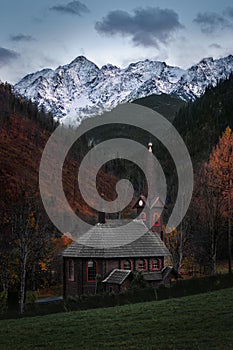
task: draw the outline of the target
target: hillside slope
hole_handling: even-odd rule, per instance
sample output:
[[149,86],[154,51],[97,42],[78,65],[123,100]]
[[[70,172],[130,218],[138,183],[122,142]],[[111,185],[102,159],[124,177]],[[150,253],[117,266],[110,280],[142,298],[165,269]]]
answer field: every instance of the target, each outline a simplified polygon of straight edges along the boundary
[[171,122],[173,121],[176,115],[180,108],[185,106],[187,103],[181,99],[177,98],[176,96],[163,94],[159,95],[153,95],[138,99],[132,102],[149,108],[150,108],[159,113],[165,117]]
[[[26,192],[28,196],[35,198],[39,195],[39,169],[41,157],[46,143],[52,132],[57,126],[52,117],[43,112],[39,112],[36,106],[29,102],[15,96],[11,90],[11,86],[2,84],[0,87],[0,177],[0,205],[1,213],[4,213],[18,203],[20,203],[22,193]],[[77,186],[77,173],[81,158],[87,146],[84,138],[76,145],[75,149],[70,151],[64,164],[63,173],[63,183],[64,191],[69,202],[74,211],[78,211],[80,216],[87,221],[95,220],[95,214],[91,208],[86,205],[82,198]],[[100,171],[99,182],[100,191],[104,186],[106,198],[111,198],[112,192],[111,184],[115,179]],[[55,201],[53,193],[47,193],[48,197]],[[59,215],[64,215],[62,205],[59,208],[60,212]]]
[[111,308],[57,314],[40,317],[26,318],[18,320],[8,320],[0,321],[0,342],[3,350],[29,350],[33,349],[56,350],[61,350],[65,348],[72,350],[81,349],[86,350],[97,349],[102,350],[117,349],[141,349],[166,350],[170,349],[189,350],[231,350],[233,346],[233,319],[232,315],[233,301],[232,296],[233,288],[215,292],[176,299],[128,305]]
[[220,135],[225,131],[226,127],[230,126],[233,130],[233,74],[227,80],[219,82],[216,87],[208,88],[205,94],[195,101],[181,108],[174,120],[173,124],[177,129],[183,138],[188,148],[194,164],[207,160],[212,149],[216,144]]

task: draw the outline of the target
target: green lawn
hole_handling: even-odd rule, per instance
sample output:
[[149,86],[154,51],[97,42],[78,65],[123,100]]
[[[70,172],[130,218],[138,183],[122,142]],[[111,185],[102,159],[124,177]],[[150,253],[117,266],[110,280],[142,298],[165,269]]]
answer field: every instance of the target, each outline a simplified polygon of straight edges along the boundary
[[190,350],[233,349],[233,288],[215,292],[176,299],[144,303],[104,309],[100,309],[58,314],[14,320],[0,320],[0,350],[48,349],[55,350],[60,349],[64,350],[103,349],[158,349],[162,350],[177,349]]

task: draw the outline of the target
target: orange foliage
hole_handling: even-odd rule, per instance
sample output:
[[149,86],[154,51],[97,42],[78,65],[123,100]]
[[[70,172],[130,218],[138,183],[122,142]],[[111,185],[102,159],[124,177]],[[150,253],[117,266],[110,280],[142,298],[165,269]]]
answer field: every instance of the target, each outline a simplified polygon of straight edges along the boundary
[[63,235],[63,236],[59,238],[53,238],[53,243],[59,251],[62,251],[73,242],[72,237],[71,239],[68,235],[64,234]]
[[220,138],[217,146],[213,150],[210,155],[209,162],[205,164],[205,172],[207,180],[207,185],[217,194],[222,197],[223,202],[222,213],[223,217],[228,215],[227,202],[227,198],[230,194],[230,198],[233,198],[233,188],[232,184],[233,172],[233,134],[231,129],[228,126],[225,131]]
[[46,263],[42,261],[39,261],[38,263],[39,267],[40,265],[41,271],[47,271],[48,269]]
[[205,164],[207,173],[210,175],[212,175],[208,178],[212,180],[210,184],[219,188],[224,191],[227,190],[229,182],[232,178],[233,172],[233,134],[230,128],[228,126],[226,130],[221,137],[217,145],[213,150],[210,155],[209,162]]

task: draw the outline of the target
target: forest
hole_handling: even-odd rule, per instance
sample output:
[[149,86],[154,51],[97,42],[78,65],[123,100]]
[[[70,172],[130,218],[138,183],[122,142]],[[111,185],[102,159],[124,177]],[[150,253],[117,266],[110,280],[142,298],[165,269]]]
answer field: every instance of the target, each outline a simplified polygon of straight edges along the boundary
[[[0,283],[0,299],[10,293],[19,292],[21,314],[27,298],[34,298],[33,293],[40,289],[62,284],[62,265],[61,254],[65,247],[72,242],[68,235],[62,235],[51,223],[43,207],[39,194],[38,175],[40,159],[45,145],[49,137],[58,125],[50,114],[46,113],[43,109],[39,110],[35,104],[14,94],[10,85],[0,84],[0,145],[1,149],[0,188],[0,252],[1,260]],[[233,150],[233,101],[232,97],[233,87],[233,75],[225,81],[220,81],[216,87],[208,89],[202,97],[191,103],[177,105],[177,111],[173,123],[183,138],[192,158],[195,181],[192,201],[188,211],[181,225],[168,234],[164,231],[164,240],[172,255],[172,263],[180,275],[187,276],[216,274],[218,261],[228,261],[228,272],[231,272],[233,200]],[[114,129],[110,127],[105,130],[95,130],[86,135],[73,146],[64,165],[64,189],[72,209],[85,220],[91,223],[96,222],[97,213],[83,202],[77,185],[77,171],[82,158],[93,145],[112,135]],[[130,162],[120,159],[105,164],[98,177],[99,193],[103,191],[108,200],[114,197],[112,190],[117,180],[127,173],[135,188],[135,199],[146,188],[143,184],[144,180],[143,174]],[[156,154],[162,165],[167,178],[168,192],[165,216],[170,216],[177,193],[177,178],[172,159],[157,140],[152,140]],[[134,139],[145,143],[150,136],[139,130],[133,130]],[[130,132],[125,126],[120,126],[116,131],[119,138]],[[133,214],[128,207],[121,215],[125,217]],[[56,199],[49,194],[52,206]],[[174,102],[171,110],[174,115]],[[61,209],[60,215],[65,216]],[[153,105],[151,98],[149,103]]]

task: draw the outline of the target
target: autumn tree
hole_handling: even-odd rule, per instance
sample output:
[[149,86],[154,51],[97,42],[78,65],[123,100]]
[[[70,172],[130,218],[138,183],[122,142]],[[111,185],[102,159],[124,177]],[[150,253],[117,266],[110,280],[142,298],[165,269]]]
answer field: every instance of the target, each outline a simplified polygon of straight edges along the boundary
[[206,167],[207,176],[208,182],[209,187],[212,187],[215,194],[221,198],[221,205],[219,209],[221,213],[223,219],[227,219],[228,235],[228,269],[230,274],[232,272],[231,263],[232,263],[231,254],[232,247],[231,230],[232,213],[233,209],[231,204],[233,195],[232,181],[233,173],[233,134],[231,129],[227,126],[226,130],[220,138],[218,143],[211,153],[209,161]]
[[1,248],[2,266],[0,277],[4,289],[19,290],[19,299],[20,313],[24,312],[25,297],[27,289],[36,290],[38,270],[43,271],[47,266],[47,262],[53,260],[57,251],[54,247],[53,238],[59,235],[48,219],[43,209],[41,201],[36,195],[30,197],[27,192],[22,192],[17,201],[8,208],[1,221],[3,234],[2,239],[5,245],[5,250]]
[[181,266],[183,258],[183,232],[175,228],[170,232],[168,232],[164,233],[164,241],[171,255],[172,264],[179,274],[180,272]]
[[19,250],[18,249],[19,255],[19,280],[20,282],[19,297],[20,313],[23,313],[24,309],[25,294],[26,288],[26,273],[28,260],[31,250],[31,246],[37,229],[38,221],[38,217],[36,217],[32,207],[31,203],[21,203],[21,204],[14,213],[12,219],[12,231],[15,235]]
[[189,218],[186,216],[182,221],[180,225],[167,233],[165,228],[163,229],[164,235],[164,242],[168,249],[171,254],[171,261],[178,274],[187,272],[183,270],[187,267],[187,259],[191,264],[191,259],[193,262],[193,247],[191,248],[190,230],[189,223]]
[[226,228],[228,225],[228,245],[229,267],[229,272],[231,272],[231,226],[232,210],[231,206],[232,192],[232,185],[231,185],[233,158],[232,148],[233,144],[233,136],[229,126],[220,138],[218,143],[211,152],[208,163],[207,161],[196,175],[195,181],[194,200],[194,204],[195,208],[198,213],[198,218],[196,224],[201,232],[200,238],[203,245],[206,245],[206,253],[210,256],[212,274],[216,274],[216,264],[218,248],[223,236],[226,232]]
[[204,246],[205,248],[205,253],[208,257],[211,270],[211,275],[216,273],[217,250],[222,231],[222,216],[223,200],[220,193],[219,188],[213,188],[212,183],[212,172],[209,172],[208,165],[209,164],[205,164],[203,168],[199,172],[196,178],[195,189],[195,194],[194,192],[195,200],[194,207],[198,213],[197,220],[195,224],[199,240],[198,245],[199,247]]

